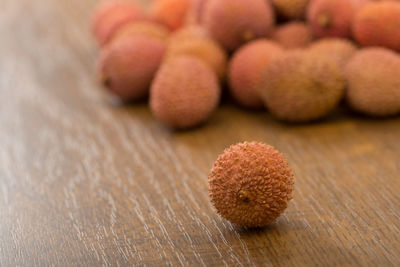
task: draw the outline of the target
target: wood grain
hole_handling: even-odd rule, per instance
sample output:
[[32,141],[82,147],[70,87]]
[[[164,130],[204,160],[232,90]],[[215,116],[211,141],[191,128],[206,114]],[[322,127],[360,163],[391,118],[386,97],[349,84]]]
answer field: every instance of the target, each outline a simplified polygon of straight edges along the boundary
[[[238,109],[229,104],[223,105],[208,124],[190,131],[173,132],[160,125],[151,115],[146,104],[122,105],[101,90],[93,77],[96,48],[87,29],[89,13],[97,1],[68,0],[62,1],[0,0],[2,12],[0,19],[0,205],[0,266],[96,266],[100,265],[177,266],[253,266],[262,265],[285,266],[400,266],[400,243],[400,119],[375,120],[359,117],[344,110],[321,122],[307,125],[288,125],[277,122],[263,112],[252,113]],[[208,198],[207,177],[213,162],[226,146],[245,140],[259,140],[273,145],[286,155],[296,175],[294,199],[285,214],[268,227],[261,229],[242,229],[220,219],[211,206]]]

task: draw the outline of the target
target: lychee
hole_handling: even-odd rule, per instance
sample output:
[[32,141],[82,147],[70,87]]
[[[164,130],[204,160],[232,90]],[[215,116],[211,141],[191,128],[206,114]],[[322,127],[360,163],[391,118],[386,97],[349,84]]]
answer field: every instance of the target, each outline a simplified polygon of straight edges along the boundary
[[154,2],[153,2],[150,8],[150,15],[153,20],[166,26],[171,30],[175,30],[183,26],[186,20],[187,13],[189,8],[190,0],[159,0]]
[[275,8],[276,9],[278,14],[288,19],[302,19],[305,15],[306,9],[309,2],[309,0],[272,0],[272,3]]
[[209,32],[211,36],[217,40],[224,48],[231,51],[237,48],[241,45],[253,39],[265,37],[271,34],[272,32],[275,19],[273,11],[268,1],[262,0],[219,0],[217,1],[209,1],[205,7],[202,23]]
[[176,41],[171,41],[168,48],[167,57],[174,57],[180,55],[189,55],[194,56],[202,60],[212,68],[221,80],[225,77],[227,64],[227,55],[225,51],[220,47],[220,45],[213,40],[208,38],[195,38],[182,40],[180,42]]
[[165,42],[157,39],[144,36],[130,36],[132,37],[121,38],[107,46],[101,51],[98,69],[100,79],[105,86],[112,92],[124,100],[135,100],[143,98],[147,95],[152,80],[158,68],[162,61],[166,48]]
[[329,57],[333,60],[343,69],[347,63],[357,50],[357,46],[351,41],[347,39],[341,38],[325,38],[317,41],[312,44],[309,48],[311,53],[318,53],[325,56]]
[[240,226],[255,227],[262,227],[274,221],[283,213],[292,197],[294,178],[292,171],[283,155],[271,146],[257,142],[244,142],[232,146],[224,151],[215,162],[209,175],[209,194],[212,204],[220,215],[231,222]]
[[363,49],[356,53],[349,62],[346,67],[346,77],[348,84],[346,99],[352,108],[362,113],[373,116],[385,116],[394,115],[400,113],[400,56],[395,52],[385,48],[372,47]]
[[95,9],[92,15],[91,22],[91,26],[92,32],[97,41],[100,46],[104,46],[121,27],[131,22],[143,20],[146,16],[139,6],[134,3],[130,1],[124,0],[115,0],[113,1],[105,1],[101,2]]
[[143,35],[148,37],[155,38],[159,39],[166,42],[169,36],[169,30],[165,27],[162,25],[155,23],[147,21],[142,21],[140,22],[133,22],[123,26],[115,33],[112,39],[112,41],[129,36]]
[[392,1],[382,1],[380,2],[373,2],[367,5],[358,12],[354,19],[353,26],[354,37],[362,46],[383,46],[395,50],[400,51],[400,2]]
[[168,127],[179,129],[193,127],[202,123],[208,119],[218,106],[221,92],[216,75],[206,63],[196,57],[185,55],[172,57],[165,61],[158,72],[150,90],[150,107],[153,114],[156,118]]
[[205,28],[197,24],[189,24],[191,25],[186,25],[183,27],[173,32],[170,36],[169,41],[169,45],[173,45],[174,42],[178,43],[193,39],[209,39],[211,38],[209,34]]
[[244,107],[257,108],[263,107],[263,102],[257,90],[259,84],[263,79],[264,73],[267,66],[273,58],[282,54],[283,52],[283,48],[275,42],[264,39],[260,39],[251,42],[241,47],[233,56],[229,64],[228,74],[229,86],[231,92],[236,101]]
[[293,51],[279,57],[270,62],[264,76],[264,80],[259,88],[259,91],[266,105],[272,113],[279,119],[294,122],[303,122],[318,119],[326,115],[337,106],[344,93],[345,84],[343,74],[338,64],[326,57],[322,57],[309,53],[298,51]]
[[308,25],[303,22],[297,21],[293,21],[295,22],[290,22],[277,27],[273,35],[272,39],[274,40],[287,49],[291,49],[304,48],[308,46],[311,42],[313,38],[313,34],[311,29]]
[[310,2],[307,11],[307,19],[316,37],[341,37],[345,38],[351,36],[351,27],[354,16],[359,9],[369,2],[368,0],[314,0]]
[[202,19],[205,7],[209,0],[192,0],[191,2],[191,6],[188,13],[187,22],[190,24],[198,24],[202,22]]

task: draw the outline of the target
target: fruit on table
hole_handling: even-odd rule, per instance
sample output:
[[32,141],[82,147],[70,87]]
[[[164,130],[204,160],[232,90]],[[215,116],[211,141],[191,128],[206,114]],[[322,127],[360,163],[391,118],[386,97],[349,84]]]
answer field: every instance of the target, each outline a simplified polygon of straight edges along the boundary
[[150,107],[153,114],[158,120],[167,126],[176,129],[190,128],[198,125],[204,122],[208,119],[218,106],[221,92],[216,74],[204,61],[195,57],[186,55],[172,57],[166,60],[158,72],[150,90]]
[[325,116],[336,107],[344,95],[345,83],[343,73],[340,67],[336,62],[326,57],[321,56],[303,51],[288,52],[270,62],[267,68],[260,87],[259,92],[270,112],[279,119],[292,122],[305,122],[318,119]]
[[117,39],[122,38],[127,36],[142,35],[153,38],[155,38],[159,39],[163,41],[167,41],[168,38],[170,33],[168,29],[162,25],[161,25],[157,23],[146,21],[142,21],[138,22],[134,22],[127,24],[122,27],[115,33],[110,41],[111,42],[112,42]]
[[98,64],[98,73],[100,80],[104,85],[108,89],[123,100],[136,100],[147,97],[150,85],[161,63],[166,50],[166,43],[158,39],[145,36],[128,36],[119,39],[103,49],[101,52]]
[[358,49],[356,45],[351,41],[347,39],[341,38],[325,38],[317,41],[312,44],[309,48],[312,53],[319,53],[320,55],[324,55],[331,58],[333,60],[343,69],[352,56],[353,56]]
[[171,30],[175,30],[183,26],[186,20],[186,17],[188,13],[190,2],[190,0],[159,0],[153,2],[150,8],[150,16],[154,21],[162,24],[167,27]]
[[307,9],[307,20],[313,31],[315,36],[320,37],[351,37],[351,30],[353,19],[357,11],[370,1],[366,0],[312,0]]
[[222,153],[215,162],[209,175],[209,195],[212,203],[219,215],[233,223],[241,226],[254,227],[262,227],[276,220],[281,213],[287,208],[289,202],[292,198],[292,194],[294,182],[294,177],[292,171],[283,155],[271,146],[257,142],[245,142],[231,146]]
[[121,0],[107,1],[107,0],[99,3],[93,12],[91,20],[91,26],[92,32],[99,46],[103,46],[109,42],[109,41],[115,33],[117,31],[123,26],[131,22],[144,20],[146,16],[141,8],[132,1],[125,0]]
[[353,24],[354,39],[364,46],[383,46],[395,50],[400,51],[400,2],[392,1],[383,1],[379,2],[373,2],[367,5],[356,14]]
[[304,48],[308,46],[312,42],[313,38],[313,34],[311,29],[306,23],[298,21],[295,21],[287,23],[277,27],[273,34],[272,39],[279,43],[282,46],[287,49],[291,49]]
[[276,42],[265,39],[260,39],[251,42],[241,47],[233,56],[229,64],[228,76],[230,92],[237,102],[244,107],[253,108],[260,108],[264,106],[262,99],[257,90],[258,87],[263,78],[266,67],[271,61],[275,57],[283,53],[283,48],[278,44]]
[[205,7],[203,16],[202,25],[209,31],[211,36],[217,40],[224,48],[230,51],[234,50],[243,44],[254,39],[259,38],[266,37],[272,33],[273,28],[275,21],[274,13],[268,1],[262,0],[218,0],[218,1],[209,1]]
[[180,55],[189,55],[194,56],[202,60],[211,67],[221,81],[225,78],[228,57],[224,49],[216,42],[210,38],[189,38],[179,41],[171,41],[168,48],[167,57],[174,57]]
[[380,47],[363,48],[354,55],[347,65],[345,71],[348,86],[346,98],[350,106],[355,110],[367,115],[376,116],[385,116],[394,115],[400,113],[400,55],[388,49]]

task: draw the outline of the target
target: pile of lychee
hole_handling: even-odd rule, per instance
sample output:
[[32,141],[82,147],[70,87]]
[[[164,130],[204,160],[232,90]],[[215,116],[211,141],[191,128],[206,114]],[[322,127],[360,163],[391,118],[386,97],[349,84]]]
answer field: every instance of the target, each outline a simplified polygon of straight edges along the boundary
[[400,1],[392,0],[186,0],[154,0],[143,6],[132,0],[109,0],[98,4],[92,18],[92,30],[100,49],[98,64],[98,76],[104,86],[123,101],[137,101],[148,98],[153,116],[168,127],[178,129],[193,127],[207,121],[219,105],[223,89],[229,92],[237,104],[250,109],[266,109],[278,119],[291,122],[305,122],[320,119],[330,114],[342,101],[357,112],[376,117],[400,114]]

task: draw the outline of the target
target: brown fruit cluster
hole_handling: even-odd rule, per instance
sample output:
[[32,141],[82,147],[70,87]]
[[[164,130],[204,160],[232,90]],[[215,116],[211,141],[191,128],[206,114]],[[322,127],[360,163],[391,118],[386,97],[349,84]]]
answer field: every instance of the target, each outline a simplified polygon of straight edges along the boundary
[[[201,125],[211,118],[218,106],[225,86],[238,104],[246,108],[259,109],[264,107],[279,120],[290,122],[306,122],[326,118],[344,98],[349,107],[360,113],[375,117],[400,115],[400,1],[346,0],[164,0],[151,1],[147,6],[140,6],[136,0],[104,0],[94,10],[91,22],[91,30],[100,49],[98,64],[98,77],[102,84],[114,95],[125,101],[133,101],[149,98],[150,109],[155,118],[167,127],[174,129],[186,129]],[[209,176],[210,198],[219,214],[235,224],[252,227],[263,226],[273,221],[286,209],[293,190],[293,175],[285,158],[272,147],[261,143],[254,142],[237,144],[226,150],[215,163]]]
[[268,109],[277,119],[289,122],[306,122],[325,118],[336,108],[345,96],[349,107],[363,114],[377,116],[398,115],[400,105],[397,66],[400,56],[400,1],[344,0],[164,0],[151,1],[147,6],[140,6],[136,0],[105,0],[95,8],[91,22],[92,32],[100,48],[98,64],[98,77],[105,88],[124,101],[134,101],[148,97],[153,116],[169,128],[178,129],[194,127],[210,119],[217,107],[224,88],[240,106],[252,109]]

